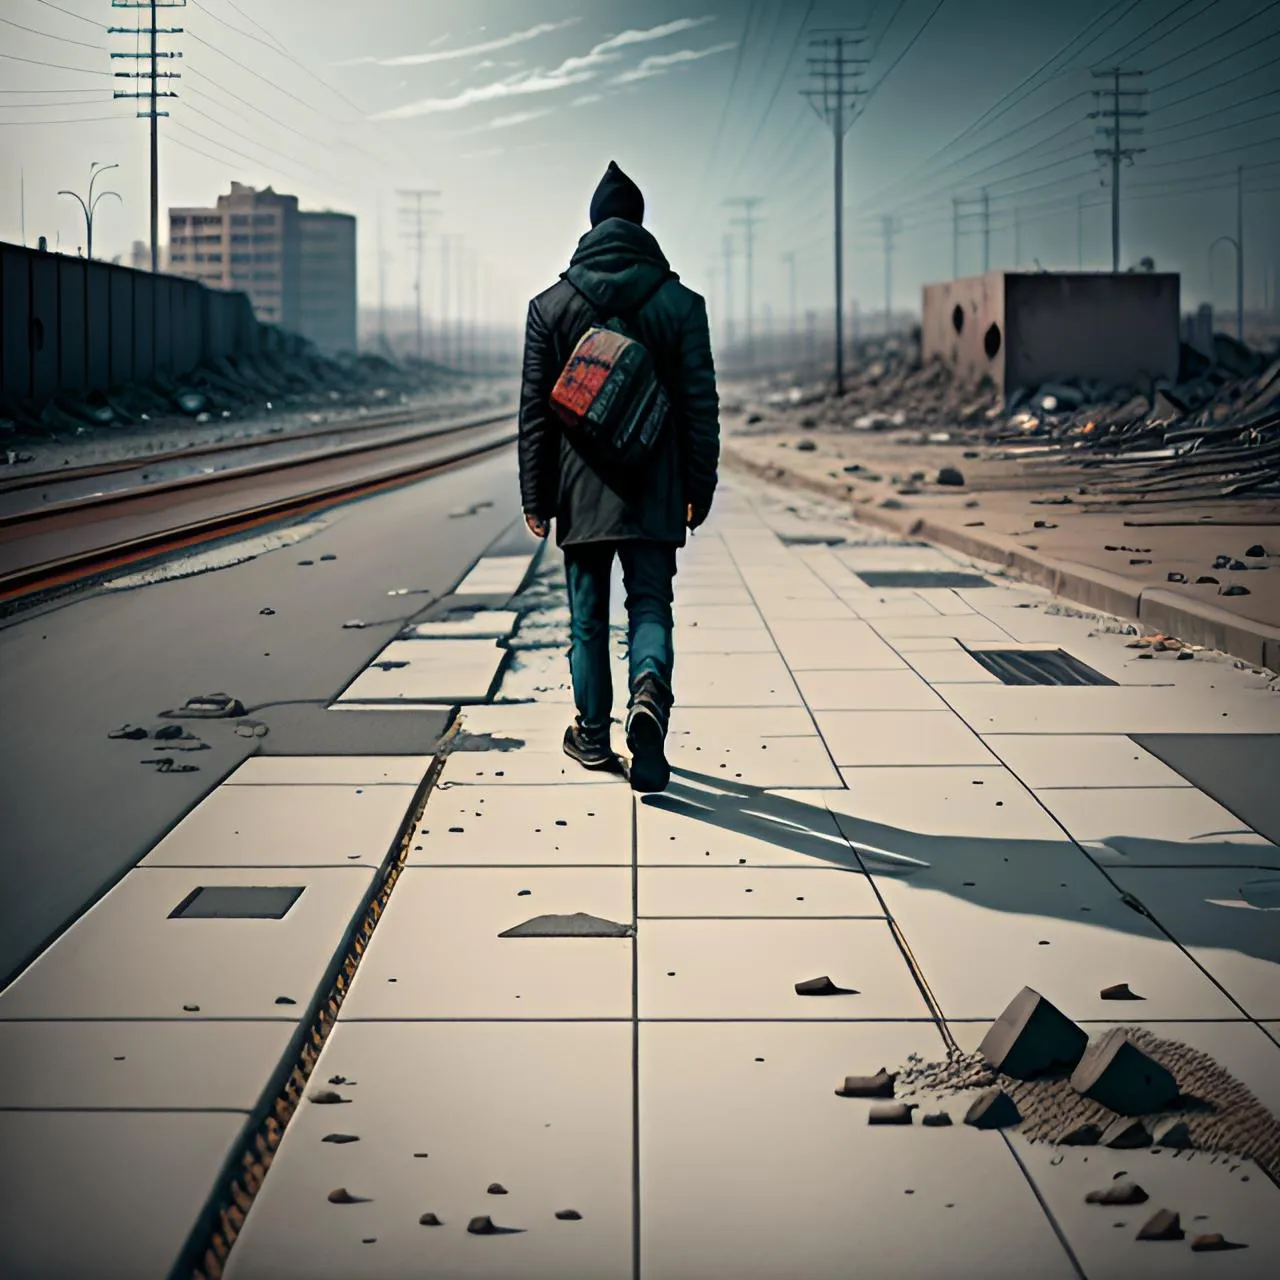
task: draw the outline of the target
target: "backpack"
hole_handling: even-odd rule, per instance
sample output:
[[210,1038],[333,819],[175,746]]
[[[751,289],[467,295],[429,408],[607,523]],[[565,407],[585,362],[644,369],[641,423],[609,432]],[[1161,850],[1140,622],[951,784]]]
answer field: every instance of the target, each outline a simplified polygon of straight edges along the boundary
[[[671,414],[670,401],[658,378],[652,354],[626,330],[631,327],[618,314],[590,326],[577,342],[551,392],[550,405],[571,440],[602,469],[634,476],[644,465],[663,434]],[[670,277],[666,276],[624,315],[633,319]]]

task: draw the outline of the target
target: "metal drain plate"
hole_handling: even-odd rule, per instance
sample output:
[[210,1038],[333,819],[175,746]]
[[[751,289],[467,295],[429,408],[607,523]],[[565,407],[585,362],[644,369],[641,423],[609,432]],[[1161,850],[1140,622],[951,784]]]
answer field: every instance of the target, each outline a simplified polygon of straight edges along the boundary
[[170,912],[169,919],[283,919],[302,893],[304,888],[289,886],[203,886],[195,889]]
[[991,587],[991,582],[982,575],[953,571],[854,571],[868,588],[941,589]]
[[1060,650],[967,650],[972,658],[1007,685],[1094,686],[1114,686],[1117,682],[1101,674],[1070,654]]

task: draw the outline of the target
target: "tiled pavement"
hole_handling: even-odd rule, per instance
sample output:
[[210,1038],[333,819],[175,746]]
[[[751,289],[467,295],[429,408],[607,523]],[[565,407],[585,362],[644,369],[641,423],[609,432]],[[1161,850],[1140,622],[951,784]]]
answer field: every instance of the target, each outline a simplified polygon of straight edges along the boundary
[[[1025,983],[1095,1030],[1118,1017],[1099,989],[1126,981],[1145,1001],[1120,1012],[1211,1052],[1274,1109],[1280,1107],[1280,938],[1266,881],[1280,873],[1280,850],[1127,737],[1139,733],[1280,733],[1280,699],[1249,674],[1216,662],[1139,661],[1124,636],[1044,607],[1049,597],[996,580],[978,588],[868,588],[858,570],[983,571],[942,552],[835,528],[835,546],[804,537],[818,527],[749,491],[728,491],[680,559],[672,787],[637,802],[622,781],[579,772],[558,750],[570,704],[552,559],[539,612],[525,615],[516,639],[545,632],[551,647],[522,649],[489,704],[464,707],[463,730],[509,750],[456,750],[448,759],[312,1080],[343,1077],[347,1105],[299,1108],[230,1257],[231,1277],[779,1278],[1265,1275],[1280,1250],[1278,1189],[1251,1166],[1113,1151],[1059,1152],[972,1128],[867,1127],[867,1103],[833,1095],[843,1076],[967,1048]],[[0,1146],[32,1151],[30,1169],[0,1201],[0,1252],[16,1249],[16,1275],[163,1275],[398,833],[428,759],[255,759],[220,787],[0,998],[0,1088]],[[410,665],[369,669],[346,698],[417,704],[492,693],[494,639],[439,625],[396,643]],[[1083,1193],[1123,1169],[1188,1222],[1251,1246],[1211,1258],[1132,1239],[1144,1211],[1084,1206]],[[1063,647],[1117,684],[1067,688],[1004,686],[970,655],[978,647]],[[167,919],[194,887],[251,883],[303,888],[281,920]],[[518,939],[498,935],[535,915],[577,912],[635,927],[633,937]],[[463,585],[489,600],[516,590],[522,573],[504,556]],[[858,994],[803,999],[793,984],[823,974]],[[69,1206],[98,1233],[49,1233],[39,1225]],[[465,1222],[483,1213],[510,1232],[470,1236]],[[339,1186],[361,1202],[329,1204]]]

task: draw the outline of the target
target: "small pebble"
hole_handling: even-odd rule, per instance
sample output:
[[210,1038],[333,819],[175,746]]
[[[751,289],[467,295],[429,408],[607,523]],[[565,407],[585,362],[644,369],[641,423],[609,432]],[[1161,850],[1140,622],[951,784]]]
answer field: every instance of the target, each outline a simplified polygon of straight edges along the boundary
[[432,1227],[443,1225],[442,1221],[438,1217],[434,1212],[425,1212],[420,1216],[419,1221],[420,1225]]
[[556,1211],[555,1216],[558,1220],[573,1221],[581,1220],[582,1216],[576,1209],[569,1208]]

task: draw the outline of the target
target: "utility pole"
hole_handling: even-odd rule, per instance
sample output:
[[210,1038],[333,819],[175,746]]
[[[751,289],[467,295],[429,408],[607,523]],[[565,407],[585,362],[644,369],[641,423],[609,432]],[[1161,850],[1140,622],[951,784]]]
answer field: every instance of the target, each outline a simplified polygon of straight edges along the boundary
[[960,216],[959,211],[960,202],[958,197],[952,197],[953,263],[953,279],[959,279],[959,220]]
[[760,203],[762,197],[736,197],[725,200],[726,204],[742,206],[743,216],[731,220],[732,225],[740,226],[744,229],[745,241],[746,290],[746,356],[749,365],[754,360],[753,277],[753,256],[754,230],[759,220],[753,212],[756,205]]
[[788,270],[788,297],[789,301],[788,342],[789,358],[794,359],[796,352],[797,318],[796,269],[796,256],[794,251],[789,251],[781,256],[781,260],[787,264]]
[[80,197],[78,193],[70,190],[60,190],[57,194],[70,196],[76,199],[81,206],[84,213],[86,225],[86,260],[92,260],[93,223],[97,203],[103,198],[112,196],[123,202],[118,192],[107,190],[94,194],[93,187],[99,175],[111,169],[118,168],[119,164],[101,165],[96,162],[90,166],[90,178],[87,199]]
[[1243,166],[1237,166],[1237,209],[1236,230],[1237,252],[1237,339],[1243,346],[1244,340],[1244,279],[1243,256]]
[[835,354],[836,394],[844,395],[843,332],[843,207],[844,203],[843,154],[844,137],[853,120],[860,91],[855,86],[866,60],[848,56],[865,40],[860,36],[852,36],[842,30],[829,32],[810,42],[810,46],[826,51],[823,57],[806,59],[817,87],[801,91],[818,115],[832,130],[834,142],[834,252],[835,284]]
[[464,345],[464,270],[466,255],[462,236],[456,234],[450,238],[453,242],[453,250],[456,255],[453,275],[455,283],[454,288],[454,298],[456,315],[455,326],[455,360],[458,368],[463,369],[465,360]]
[[891,215],[885,215],[882,220],[882,229],[884,244],[884,262],[885,276],[884,289],[885,317],[884,332],[887,337],[891,326],[892,288],[892,265],[893,237],[895,229],[895,218]]
[[[1105,148],[1096,150],[1095,155],[1100,159],[1110,159],[1112,175],[1112,273],[1119,272],[1120,250],[1120,166],[1122,158],[1131,161],[1135,155],[1141,154],[1143,149],[1125,146],[1127,139],[1141,133],[1141,128],[1121,123],[1125,119],[1136,119],[1147,115],[1145,111],[1132,107],[1122,107],[1122,99],[1140,96],[1142,90],[1124,90],[1121,86],[1122,77],[1143,75],[1141,71],[1127,71],[1117,67],[1092,72],[1095,78],[1109,77],[1113,80],[1111,89],[1094,91],[1099,107],[1088,116],[1093,119],[1109,116],[1112,122],[1110,126],[1100,126],[1099,132],[1110,144]],[[1104,92],[1110,94],[1112,100],[1109,109],[1104,112],[1101,99]]]
[[1021,213],[1019,208],[1014,209],[1014,269],[1017,270],[1022,260],[1022,238]]
[[437,210],[425,208],[423,201],[440,196],[440,191],[420,189],[401,189],[397,192],[402,198],[413,202],[412,208],[401,209],[402,215],[412,217],[413,223],[406,233],[412,237],[415,248],[415,302],[416,358],[420,361],[424,359],[422,298],[423,278],[423,247],[425,232],[424,217],[434,217]]
[[381,203],[379,203],[377,214],[376,233],[376,248],[378,268],[377,272],[378,292],[378,351],[384,357],[387,353],[386,315],[385,306],[385,266],[386,258],[383,237],[383,220]]
[[1078,270],[1083,270],[1084,259],[1083,248],[1084,240],[1083,229],[1084,191],[1077,195],[1077,250]]
[[182,34],[184,29],[175,27],[162,28],[157,26],[157,10],[185,6],[187,0],[111,0],[113,8],[149,10],[149,24],[145,27],[108,27],[108,34],[130,34],[148,36],[149,45],[148,51],[110,52],[111,59],[128,58],[149,60],[149,71],[116,72],[114,77],[148,81],[148,87],[139,91],[114,91],[113,97],[149,100],[149,109],[136,111],[137,117],[150,119],[150,230],[151,272],[159,272],[159,186],[158,119],[170,115],[167,111],[158,111],[158,98],[177,98],[176,92],[160,88],[160,80],[175,80],[181,76],[177,73],[159,71],[159,60],[181,58],[183,53],[158,50],[158,36]]
[[983,274],[989,272],[990,254],[990,205],[988,191],[984,188],[982,192],[983,246]]
[[734,329],[732,311],[732,264],[734,256],[733,237],[729,234],[725,234],[722,239],[724,318],[726,346],[731,345],[734,338]]

